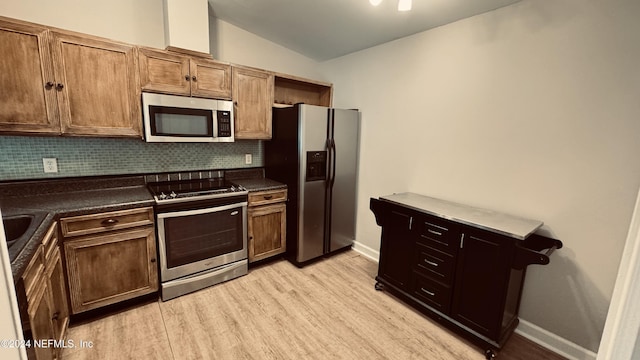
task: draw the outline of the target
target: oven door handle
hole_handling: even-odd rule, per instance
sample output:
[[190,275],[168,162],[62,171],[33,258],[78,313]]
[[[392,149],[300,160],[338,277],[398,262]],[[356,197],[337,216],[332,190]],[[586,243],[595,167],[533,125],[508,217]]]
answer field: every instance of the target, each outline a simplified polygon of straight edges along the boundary
[[[188,216],[210,213],[223,211],[239,207],[246,207],[248,204],[248,202],[241,202],[217,207],[212,207],[200,209],[180,211],[172,211],[161,213],[157,213],[158,219],[163,219],[168,218]],[[236,213],[232,215],[237,215]]]

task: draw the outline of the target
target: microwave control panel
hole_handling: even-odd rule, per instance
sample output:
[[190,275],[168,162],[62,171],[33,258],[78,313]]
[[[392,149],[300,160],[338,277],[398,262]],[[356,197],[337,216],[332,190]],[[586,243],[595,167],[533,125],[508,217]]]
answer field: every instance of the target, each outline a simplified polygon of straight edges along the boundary
[[217,111],[217,124],[218,132],[217,137],[228,137],[232,136],[231,121],[231,111]]

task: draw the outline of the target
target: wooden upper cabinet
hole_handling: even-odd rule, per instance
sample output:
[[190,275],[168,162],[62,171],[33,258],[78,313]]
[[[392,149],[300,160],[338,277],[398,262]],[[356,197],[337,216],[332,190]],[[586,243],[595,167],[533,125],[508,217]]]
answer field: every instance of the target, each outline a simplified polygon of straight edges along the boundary
[[192,81],[191,88],[191,95],[201,97],[227,99],[231,99],[231,66],[228,64],[221,63],[205,59],[194,59],[190,60],[191,77]]
[[125,44],[88,36],[82,36],[72,33],[52,31],[52,49],[62,133],[73,135],[110,136],[141,137],[141,112],[136,68],[137,62],[136,47]]
[[274,84],[274,75],[269,72],[245,67],[235,66],[232,68],[233,78],[233,98],[235,109],[235,139],[271,139],[272,129],[271,123],[272,119],[273,92]]
[[192,57],[156,49],[144,48],[139,48],[139,58],[140,82],[142,90],[162,93],[221,99],[231,99],[231,65],[204,58]]
[[188,57],[178,55],[155,49],[145,48],[139,48],[139,59],[140,83],[142,90],[180,95],[190,95],[190,77],[189,69],[190,63]]
[[60,129],[57,108],[51,59],[49,48],[49,31],[44,27],[12,21],[0,17],[0,50],[2,57],[0,64],[0,131],[23,133],[60,133]]

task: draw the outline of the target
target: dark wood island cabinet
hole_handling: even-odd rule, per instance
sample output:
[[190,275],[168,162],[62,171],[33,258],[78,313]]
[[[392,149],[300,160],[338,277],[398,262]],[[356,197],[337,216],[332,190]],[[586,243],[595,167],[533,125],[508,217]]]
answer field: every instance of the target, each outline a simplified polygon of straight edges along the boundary
[[561,241],[533,233],[542,226],[542,222],[521,218],[411,193],[402,193],[370,199],[370,209],[374,212],[377,224],[382,227],[379,268],[376,289],[388,291],[403,301],[462,336],[485,348],[487,359],[495,357],[517,326],[520,301],[527,266],[531,264],[548,264],[551,252],[562,247]]

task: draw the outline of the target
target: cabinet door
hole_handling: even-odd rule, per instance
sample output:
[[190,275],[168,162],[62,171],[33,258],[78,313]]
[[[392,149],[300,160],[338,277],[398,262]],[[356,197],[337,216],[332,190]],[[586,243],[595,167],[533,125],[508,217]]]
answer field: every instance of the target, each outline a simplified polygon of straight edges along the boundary
[[248,208],[248,228],[249,244],[248,248],[249,252],[248,256],[250,262],[261,260],[276,255],[286,252],[286,206],[283,202],[278,204]]
[[58,340],[63,340],[69,321],[69,313],[64,275],[60,252],[57,246],[53,251],[53,253],[48,261],[47,267],[47,278],[51,296],[51,316],[53,328],[53,339]]
[[179,95],[190,95],[191,92],[190,61],[188,57],[153,49],[143,48],[139,48],[139,57],[140,83],[142,90]]
[[141,137],[141,114],[136,67],[137,61],[135,47],[102,39],[62,32],[53,32],[52,51],[54,59],[54,73],[60,88],[58,92],[58,103],[63,133],[73,135],[116,136]]
[[145,228],[109,234],[83,237],[77,240],[69,240],[64,243],[69,285],[72,313],[78,313],[150,293],[158,289],[155,240],[153,226]]
[[271,121],[272,123],[273,90],[274,76],[269,72],[241,67],[233,67],[232,71],[233,75],[233,97],[235,108],[235,139],[271,139],[272,130]]
[[49,32],[45,28],[26,24],[9,22],[0,18],[0,52],[2,56],[0,63],[0,131],[4,131],[20,133],[60,133],[59,121],[51,58],[49,50]]
[[191,95],[200,97],[224,99],[231,99],[231,67],[230,65],[204,59],[191,59]]
[[497,339],[499,334],[504,296],[508,280],[508,270],[510,262],[513,241],[498,235],[468,229],[463,231],[463,236],[457,262],[456,279],[452,304],[452,316],[457,320],[475,330],[493,339]]
[[[40,278],[35,291],[28,299],[28,312],[33,340],[39,340],[46,341],[54,338],[54,333],[52,325],[51,316],[52,312],[51,301],[49,290],[43,278]],[[55,359],[55,349],[51,347],[46,347],[34,346],[35,354],[37,360],[51,359]]]
[[413,256],[413,251],[415,244],[415,239],[412,231],[414,219],[412,215],[398,210],[390,210],[385,221],[382,231],[380,258],[379,267],[379,276],[402,289],[409,291],[409,285],[411,273],[411,267]]

